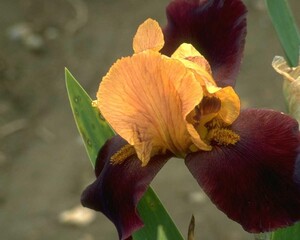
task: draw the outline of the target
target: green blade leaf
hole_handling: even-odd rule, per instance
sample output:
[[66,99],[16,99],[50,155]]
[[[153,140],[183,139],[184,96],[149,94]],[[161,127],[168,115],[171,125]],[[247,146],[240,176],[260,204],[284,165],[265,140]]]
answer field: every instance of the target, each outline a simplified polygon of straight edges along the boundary
[[[65,73],[66,84],[70,103],[77,126],[81,136],[82,136],[87,152],[93,166],[95,166],[95,162],[99,150],[103,145],[107,139],[111,138],[114,134],[110,127],[100,114],[97,108],[92,107],[92,100],[86,92],[66,68]],[[183,240],[183,238],[170,217],[153,190],[152,190],[150,186],[138,204],[138,211],[145,224],[145,226],[133,235],[134,240],[175,240]]]
[[300,37],[293,17],[287,2],[286,0],[266,0],[267,5],[269,13],[275,29],[277,33],[287,58],[290,66],[294,67],[298,65],[299,55]]
[[287,228],[281,229],[278,230],[272,233],[272,235],[271,240],[299,240],[300,236],[300,223],[298,223],[293,226]]
[[154,239],[161,240],[184,240],[177,228],[153,190],[149,186],[149,188],[140,201],[138,205],[138,209],[139,213],[145,224],[145,227],[133,234],[134,240],[150,240]]
[[103,118],[97,108],[92,107],[92,100],[86,92],[67,69],[65,69],[65,77],[67,90],[71,107],[74,117],[77,126],[80,134],[84,142],[87,153],[93,166],[95,166],[95,162],[99,150],[108,139],[115,135],[107,123]]

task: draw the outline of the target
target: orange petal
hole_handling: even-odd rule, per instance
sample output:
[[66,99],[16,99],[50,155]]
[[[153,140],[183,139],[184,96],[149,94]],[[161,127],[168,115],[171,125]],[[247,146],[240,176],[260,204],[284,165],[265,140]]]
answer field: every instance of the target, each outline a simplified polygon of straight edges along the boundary
[[[212,148],[213,147],[209,145],[204,142],[201,137],[199,133],[200,128],[196,130],[194,126],[191,124],[187,124],[187,128],[189,133],[191,136],[192,141],[197,148],[197,152],[200,149],[206,151],[210,151]],[[206,135],[206,131],[203,135],[204,136]]]
[[194,48],[192,44],[184,43],[180,45],[172,55],[171,58],[182,60],[180,59],[185,59],[195,64],[196,64],[202,68],[210,74],[212,74],[210,66],[208,62],[203,55],[202,55]]
[[202,87],[191,72],[187,70],[183,64],[179,61],[168,58],[154,51],[144,51],[144,52],[119,60],[113,65],[108,73],[103,79],[97,94],[98,105],[102,114],[117,133],[135,147],[139,158],[144,166],[147,164],[154,149],[155,151],[168,149],[176,155],[181,156],[186,154],[190,145],[192,144],[186,125],[186,117],[202,99]]
[[140,25],[135,36],[133,40],[133,49],[135,53],[138,53],[143,51],[146,50],[160,51],[164,45],[164,38],[163,33],[157,21],[156,21],[152,19],[147,19],[144,23]]
[[172,55],[171,58],[178,59],[184,59],[188,57],[202,57],[204,58],[193,46],[192,44],[184,43],[182,43],[176,50]]
[[228,124],[232,124],[240,114],[240,100],[238,96],[232,87],[229,86],[224,88],[215,93],[215,96],[221,100],[221,108],[218,114],[221,119],[226,123]]
[[196,77],[203,86],[207,86],[205,85],[211,86],[212,91],[215,91],[215,89],[212,89],[216,84],[214,81],[209,63],[191,44],[183,43],[177,49],[172,55],[171,57],[179,60],[188,68],[194,72]]

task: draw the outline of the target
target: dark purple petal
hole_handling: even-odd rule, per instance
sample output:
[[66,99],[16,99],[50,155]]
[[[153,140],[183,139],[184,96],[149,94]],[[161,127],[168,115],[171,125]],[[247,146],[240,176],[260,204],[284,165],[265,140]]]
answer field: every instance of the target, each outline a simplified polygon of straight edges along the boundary
[[240,135],[240,140],[236,145],[226,146],[215,146],[212,151],[189,154],[186,159],[186,164],[193,175],[204,190],[211,199],[217,206],[221,210],[230,218],[236,221],[242,225],[246,231],[253,232],[261,232],[270,231],[280,227],[284,227],[292,224],[300,219],[300,171],[299,167],[300,161],[299,153],[300,139],[297,122],[288,116],[271,110],[264,110],[251,109],[240,112],[242,113],[232,126],[232,130]]
[[114,165],[110,164],[110,157],[128,143],[119,136],[115,136],[104,145],[100,151],[97,160],[95,170],[97,178],[95,182],[88,186],[83,193],[81,200],[83,206],[99,211],[106,215],[115,225],[119,234],[119,238],[123,240],[129,238],[133,232],[137,230],[143,226],[143,222],[137,214],[136,207],[139,201],[148,187],[153,178],[165,163],[171,156],[169,155],[159,155],[152,157],[147,166],[141,168],[141,162],[136,155],[130,157],[120,164]]
[[171,55],[181,43],[192,43],[196,49],[201,52],[209,62],[211,66],[214,78],[218,86],[222,87],[229,86],[234,86],[236,77],[239,69],[244,48],[246,32],[246,8],[241,0],[174,0],[167,6],[167,12],[168,24],[164,30],[165,46],[162,50],[163,54]]

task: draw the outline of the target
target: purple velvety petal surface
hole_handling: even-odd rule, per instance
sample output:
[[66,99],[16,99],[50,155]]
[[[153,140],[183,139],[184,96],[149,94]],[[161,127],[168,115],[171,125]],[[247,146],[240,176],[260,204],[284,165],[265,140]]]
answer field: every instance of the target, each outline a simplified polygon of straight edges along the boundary
[[148,187],[153,178],[165,163],[171,156],[169,155],[157,155],[151,159],[147,166],[141,168],[141,163],[136,155],[130,157],[120,164],[114,165],[110,163],[110,157],[128,143],[117,135],[110,140],[107,141],[100,151],[97,160],[95,170],[97,178],[95,182],[88,186],[83,193],[81,200],[83,206],[99,211],[106,215],[115,225],[119,234],[119,238],[123,240],[129,238],[133,233],[144,225],[137,213],[136,208],[139,201]]
[[240,141],[234,145],[228,146],[215,146],[212,151],[189,154],[186,159],[187,166],[202,188],[216,205],[221,210],[230,218],[241,224],[246,231],[253,232],[261,232],[270,231],[280,227],[284,227],[292,224],[300,219],[300,167],[299,146],[300,140],[297,122],[288,116],[275,111],[267,110],[247,109],[249,110],[242,111],[239,117],[232,126],[232,130],[240,135]]
[[246,32],[246,9],[242,1],[238,0],[173,0],[168,6],[166,11],[168,20],[167,26],[164,30],[165,46],[162,50],[163,54],[171,55],[180,44],[184,42],[193,44],[196,49],[204,55],[211,65],[215,80],[220,87],[229,86],[234,86],[236,77],[239,69],[244,48]]

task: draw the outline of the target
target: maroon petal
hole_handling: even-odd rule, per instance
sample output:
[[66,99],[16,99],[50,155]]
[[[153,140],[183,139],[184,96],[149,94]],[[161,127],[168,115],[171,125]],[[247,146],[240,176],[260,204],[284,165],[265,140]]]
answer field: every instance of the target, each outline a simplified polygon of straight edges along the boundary
[[236,145],[226,146],[215,146],[212,151],[189,154],[186,159],[186,164],[193,175],[204,190],[211,199],[217,206],[221,210],[230,218],[241,224],[246,231],[253,232],[259,232],[270,231],[280,227],[284,227],[292,224],[300,219],[300,159],[299,154],[300,138],[297,122],[288,116],[271,110],[262,110],[250,109],[242,112],[239,117],[232,126],[232,130],[240,135],[240,140]]
[[167,6],[167,12],[168,24],[164,30],[165,46],[162,50],[163,54],[171,55],[182,42],[193,44],[195,48],[203,54],[209,62],[211,66],[215,80],[220,87],[230,86],[234,86],[243,53],[246,33],[246,8],[241,0],[174,0]]
[[147,166],[141,168],[141,162],[136,156],[132,156],[127,159],[121,164],[113,165],[110,162],[111,156],[113,155],[124,146],[128,143],[119,136],[115,136],[104,145],[100,151],[97,159],[95,171],[97,177],[96,181],[86,188],[82,195],[81,201],[83,206],[99,211],[106,215],[115,225],[119,234],[119,238],[123,240],[129,238],[132,234],[135,231],[142,227],[143,223],[136,211],[136,206],[156,174],[170,157],[170,155],[157,155],[151,159]]

